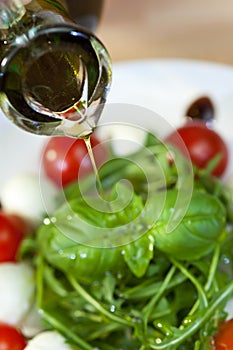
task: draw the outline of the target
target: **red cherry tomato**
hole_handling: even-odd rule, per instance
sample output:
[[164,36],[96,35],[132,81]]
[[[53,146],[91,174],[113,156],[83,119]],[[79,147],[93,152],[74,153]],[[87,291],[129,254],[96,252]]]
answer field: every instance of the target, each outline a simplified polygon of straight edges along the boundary
[[233,319],[232,319],[225,321],[220,327],[219,331],[216,336],[215,334],[214,340],[215,350],[233,350]]
[[[83,177],[91,173],[93,169],[91,161],[89,157],[86,145],[84,139],[75,139],[68,137],[51,137],[45,146],[42,156],[42,163],[46,174],[50,180],[60,187],[64,187],[78,179],[78,176]],[[95,160],[97,167],[103,163],[107,158],[107,148],[99,141],[95,135],[91,135],[91,143]],[[79,173],[80,169],[82,169],[80,175]]]
[[4,213],[3,211],[0,211],[0,262],[15,262],[17,259],[17,253],[20,245],[27,232],[27,226],[24,220],[17,216]]
[[0,323],[0,350],[23,350],[26,346],[26,341],[24,337],[20,332],[20,331],[12,326],[2,323]]
[[[213,169],[212,174],[219,177],[223,174],[227,167],[229,158],[228,151],[226,144],[219,134],[212,129],[208,128],[205,123],[199,122],[189,122],[172,133],[166,137],[165,142],[169,143],[176,147],[182,152],[184,148],[183,142],[187,149],[190,156],[191,160],[195,165],[201,169],[205,168],[210,160],[216,156],[221,154],[221,158],[215,168]],[[178,135],[182,138],[183,144],[178,136]]]

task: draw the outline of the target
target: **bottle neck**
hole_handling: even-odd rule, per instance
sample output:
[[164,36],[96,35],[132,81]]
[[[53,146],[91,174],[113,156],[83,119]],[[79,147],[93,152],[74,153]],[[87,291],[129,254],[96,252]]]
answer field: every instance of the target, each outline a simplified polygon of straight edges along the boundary
[[95,32],[100,19],[103,8],[104,0],[66,0],[67,8],[71,18],[77,23],[82,26],[90,30],[94,33]]
[[0,30],[4,31],[9,30],[20,22],[28,10],[31,14],[44,13],[41,17],[47,18],[50,17],[50,22],[61,22],[61,17],[66,21],[72,21],[69,17],[67,8],[66,3],[61,0],[5,0],[1,0],[0,5]]
[[26,12],[26,10],[21,0],[2,0],[0,4],[0,29],[3,30],[7,30],[19,21],[20,21]]
[[26,41],[30,41],[39,28],[45,27],[44,28],[65,23],[73,23],[69,17],[64,3],[60,0],[0,0],[0,58],[3,58],[8,52],[9,48],[17,46],[22,44]]
[[95,32],[100,14],[102,10],[103,0],[98,0],[94,1],[90,0],[85,1],[69,0],[0,0],[0,31],[10,30],[14,25],[19,23],[27,11],[33,14],[36,14],[42,12],[47,13],[47,17],[48,15],[53,22],[55,18],[59,16],[63,18],[66,21],[70,21],[75,22],[93,32]]
[[39,13],[37,12],[45,11],[49,13],[53,13],[61,16],[68,20],[69,19],[70,20],[68,12],[68,9],[65,2],[62,0],[27,0],[27,2],[25,6],[27,10],[31,11],[33,13]]

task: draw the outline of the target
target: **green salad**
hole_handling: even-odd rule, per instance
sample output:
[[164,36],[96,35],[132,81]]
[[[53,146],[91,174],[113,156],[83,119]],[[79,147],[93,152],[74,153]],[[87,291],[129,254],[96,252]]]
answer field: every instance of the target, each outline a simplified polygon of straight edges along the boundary
[[177,161],[168,161],[168,148],[153,136],[149,134],[144,148],[132,154],[129,159],[117,158],[105,163],[99,171],[102,188],[100,198],[93,192],[96,182],[95,175],[90,175],[80,182],[75,182],[62,191],[58,199],[58,208],[51,217],[45,217],[44,222],[37,231],[35,237],[27,238],[22,246],[21,255],[25,258],[32,259],[36,269],[37,299],[38,305],[45,327],[61,332],[74,349],[85,350],[147,350],[151,349],[182,350],[204,350],[212,349],[213,336],[217,331],[220,323],[227,318],[226,304],[233,295],[232,266],[233,242],[233,231],[232,227],[233,209],[232,191],[218,179],[209,174],[214,161],[204,171],[196,168],[173,150]]

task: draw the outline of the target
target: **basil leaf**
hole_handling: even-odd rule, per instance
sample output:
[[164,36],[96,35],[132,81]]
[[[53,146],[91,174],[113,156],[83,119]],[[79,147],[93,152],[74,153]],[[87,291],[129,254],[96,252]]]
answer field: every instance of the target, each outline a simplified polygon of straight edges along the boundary
[[137,240],[125,246],[123,250],[124,258],[125,261],[130,269],[136,277],[142,277],[145,273],[153,256],[153,252],[154,240],[153,236],[149,234],[145,234]]
[[177,190],[167,190],[167,196],[164,209],[159,220],[152,230],[155,241],[155,246],[162,251],[170,255],[179,259],[191,260],[199,258],[211,252],[220,238],[221,234],[224,229],[226,220],[226,212],[224,207],[218,198],[212,195],[202,191],[194,191],[187,211],[181,222],[176,226],[172,232],[167,233],[167,225],[173,213],[173,210],[177,196]]
[[[107,273],[111,273],[116,276],[125,274],[127,269],[126,263],[122,253],[122,245],[120,241],[129,243],[133,241],[135,236],[139,238],[141,230],[147,230],[141,223],[140,214],[143,208],[142,199],[125,186],[118,184],[118,189],[114,188],[109,198],[114,200],[105,204],[105,211],[97,210],[96,205],[98,206],[98,198],[90,197],[88,202],[85,198],[79,197],[63,204],[50,220],[50,222],[44,225],[39,229],[37,238],[40,250],[43,254],[44,258],[53,266],[65,272],[72,271],[75,277],[80,281],[87,283],[102,279]],[[140,268],[132,268],[132,272],[140,275],[146,268],[152,255],[149,249],[151,246],[148,238],[144,238],[142,241],[143,246],[138,254]],[[135,256],[135,252],[141,245],[136,242],[136,246],[127,253],[128,261],[130,254]],[[114,211],[107,211],[110,202]]]
[[86,283],[92,283],[101,280],[106,274],[111,273],[116,276],[119,274],[124,276],[126,272],[126,265],[121,253],[121,248],[118,247],[114,248],[98,248],[86,246],[78,243],[72,240],[64,234],[52,223],[50,225],[41,227],[38,232],[37,239],[39,248],[44,257],[44,259],[54,267],[66,273],[72,271],[73,276],[79,281]]

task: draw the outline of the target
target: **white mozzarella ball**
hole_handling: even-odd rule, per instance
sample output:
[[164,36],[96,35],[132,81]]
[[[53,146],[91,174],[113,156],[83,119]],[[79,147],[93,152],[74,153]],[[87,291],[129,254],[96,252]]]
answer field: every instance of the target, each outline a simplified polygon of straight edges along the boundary
[[0,298],[1,302],[0,313],[0,322],[4,322],[13,325],[18,326],[30,309],[34,301],[35,289],[35,284],[34,271],[32,267],[27,264],[23,263],[0,263]]
[[16,214],[21,216],[28,220],[33,224],[38,225],[41,221],[45,213],[51,214],[55,208],[55,199],[57,191],[55,187],[50,181],[43,177],[40,177],[34,174],[20,174],[15,176],[8,180],[3,189],[1,197],[1,202],[3,209],[7,212]]
[[25,349],[23,350],[49,350],[53,349],[60,350],[72,350],[72,347],[67,344],[65,338],[61,336],[58,332],[52,331],[46,331],[37,335],[32,339],[29,341]]

